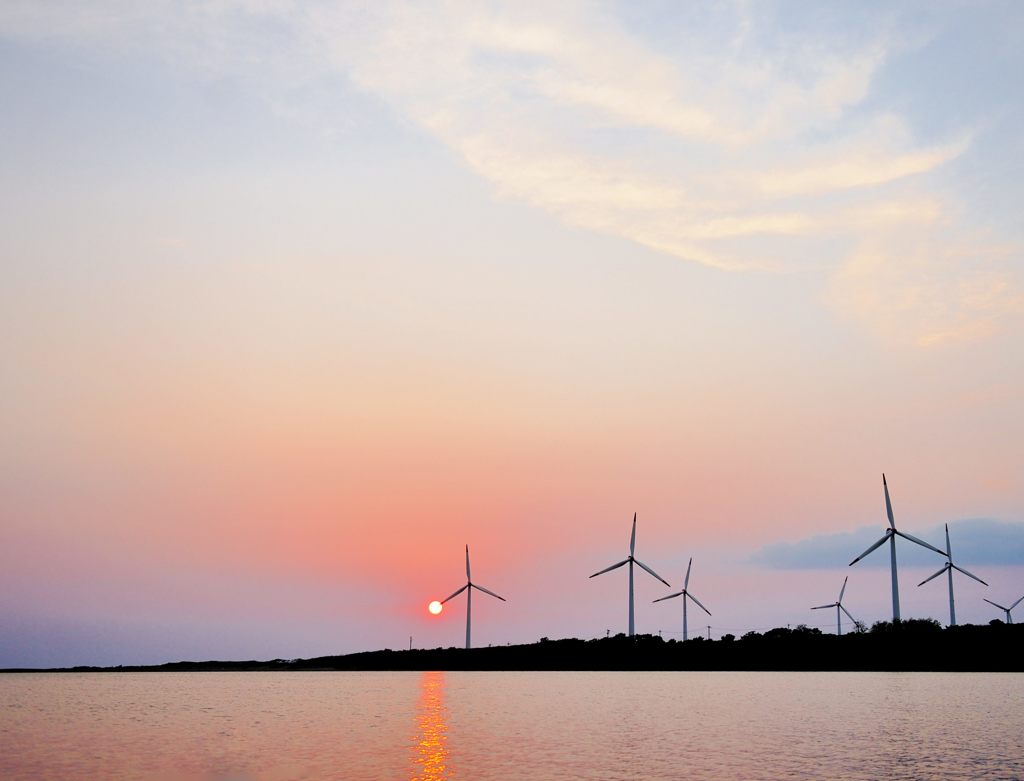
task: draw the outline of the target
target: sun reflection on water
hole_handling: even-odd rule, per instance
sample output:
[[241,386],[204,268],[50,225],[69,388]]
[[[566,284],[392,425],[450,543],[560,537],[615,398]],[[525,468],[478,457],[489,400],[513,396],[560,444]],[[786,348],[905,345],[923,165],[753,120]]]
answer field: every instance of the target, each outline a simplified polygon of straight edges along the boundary
[[420,697],[417,713],[417,722],[418,732],[414,740],[412,781],[438,781],[451,778],[455,775],[448,762],[447,729],[446,718],[447,714],[443,694],[445,680],[443,672],[439,671],[423,672],[420,684]]

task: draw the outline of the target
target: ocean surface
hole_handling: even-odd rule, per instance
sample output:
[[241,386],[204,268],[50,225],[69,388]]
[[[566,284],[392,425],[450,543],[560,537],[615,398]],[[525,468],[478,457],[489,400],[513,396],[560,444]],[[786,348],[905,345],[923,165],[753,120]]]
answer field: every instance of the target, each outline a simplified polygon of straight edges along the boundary
[[0,779],[109,779],[255,781],[394,779],[719,779],[1024,779],[1024,674],[649,672],[391,672],[257,673],[193,673],[24,674],[0,676]]

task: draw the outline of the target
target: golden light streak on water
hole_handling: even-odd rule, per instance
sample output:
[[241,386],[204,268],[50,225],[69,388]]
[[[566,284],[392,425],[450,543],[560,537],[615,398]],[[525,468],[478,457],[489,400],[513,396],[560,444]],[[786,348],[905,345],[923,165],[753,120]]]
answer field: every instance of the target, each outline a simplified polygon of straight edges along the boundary
[[413,781],[439,781],[452,778],[454,773],[449,763],[447,711],[444,701],[445,672],[431,671],[422,673],[420,684],[420,696],[417,713],[418,733],[415,740],[414,755],[415,774],[411,777]]

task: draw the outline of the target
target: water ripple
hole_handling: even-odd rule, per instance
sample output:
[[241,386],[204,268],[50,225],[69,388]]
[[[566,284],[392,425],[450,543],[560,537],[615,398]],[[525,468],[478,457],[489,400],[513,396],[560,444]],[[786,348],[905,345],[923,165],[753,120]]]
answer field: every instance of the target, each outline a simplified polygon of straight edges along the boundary
[[880,673],[587,672],[431,673],[134,673],[0,676],[0,779],[110,779],[149,781],[292,781],[396,779],[419,781],[509,779],[617,781],[621,779],[659,779],[771,781],[814,778],[873,781],[877,779],[955,781],[1024,778],[1024,676],[1013,674]]

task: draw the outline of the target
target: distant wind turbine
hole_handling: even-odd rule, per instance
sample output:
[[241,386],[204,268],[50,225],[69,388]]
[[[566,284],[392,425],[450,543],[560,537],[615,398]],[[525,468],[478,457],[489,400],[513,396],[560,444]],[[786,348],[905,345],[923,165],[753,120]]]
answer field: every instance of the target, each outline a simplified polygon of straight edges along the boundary
[[918,538],[898,530],[895,526],[893,512],[885,477],[883,473],[883,484],[887,515],[890,528],[886,529],[883,537],[856,558],[850,562],[850,567],[888,541],[890,545],[892,592],[892,599],[893,621],[900,620],[900,613],[895,538],[899,536],[945,556],[944,552]]
[[958,566],[952,562],[950,541],[948,524],[945,525],[946,545],[946,555],[948,560],[939,571],[918,584],[919,587],[925,583],[937,577],[945,572],[948,573],[949,604],[950,612],[950,626],[955,626],[956,622],[952,572],[954,569],[972,578],[986,586],[988,585],[986,582],[969,572]]
[[467,583],[445,599],[441,601],[442,605],[457,596],[465,590],[467,594],[466,625],[466,649],[471,648],[471,604],[472,590],[476,589],[502,601],[506,601],[504,598],[489,590],[479,585],[472,582],[471,578],[469,552],[467,543],[466,548],[466,571]]
[[1005,612],[1005,624],[1013,624],[1011,612],[1024,598],[1024,595],[1007,608],[992,601],[984,597],[983,600]]
[[688,592],[688,585],[692,564],[692,558],[691,556],[684,581],[684,586],[682,590],[676,593],[654,600],[652,602],[658,602],[682,596],[683,618],[683,629],[682,638],[684,642],[688,639],[687,612],[687,599],[691,600],[710,616],[710,611],[694,596]]
[[634,558],[636,531],[636,513],[634,513],[630,543],[630,553],[627,558],[600,571],[590,576],[592,578],[618,568],[629,563],[629,598],[628,621],[628,633],[630,637],[634,636],[635,625],[634,614],[634,578],[633,567],[634,563],[639,566],[666,585],[670,587],[669,583],[662,578],[649,567],[638,560]]
[[837,602],[824,605],[811,607],[811,609],[823,609],[835,607],[837,616],[837,635],[841,636],[842,632],[841,623],[841,611],[848,616],[856,627],[859,623],[842,604],[842,600],[848,580],[848,575],[844,580]]

